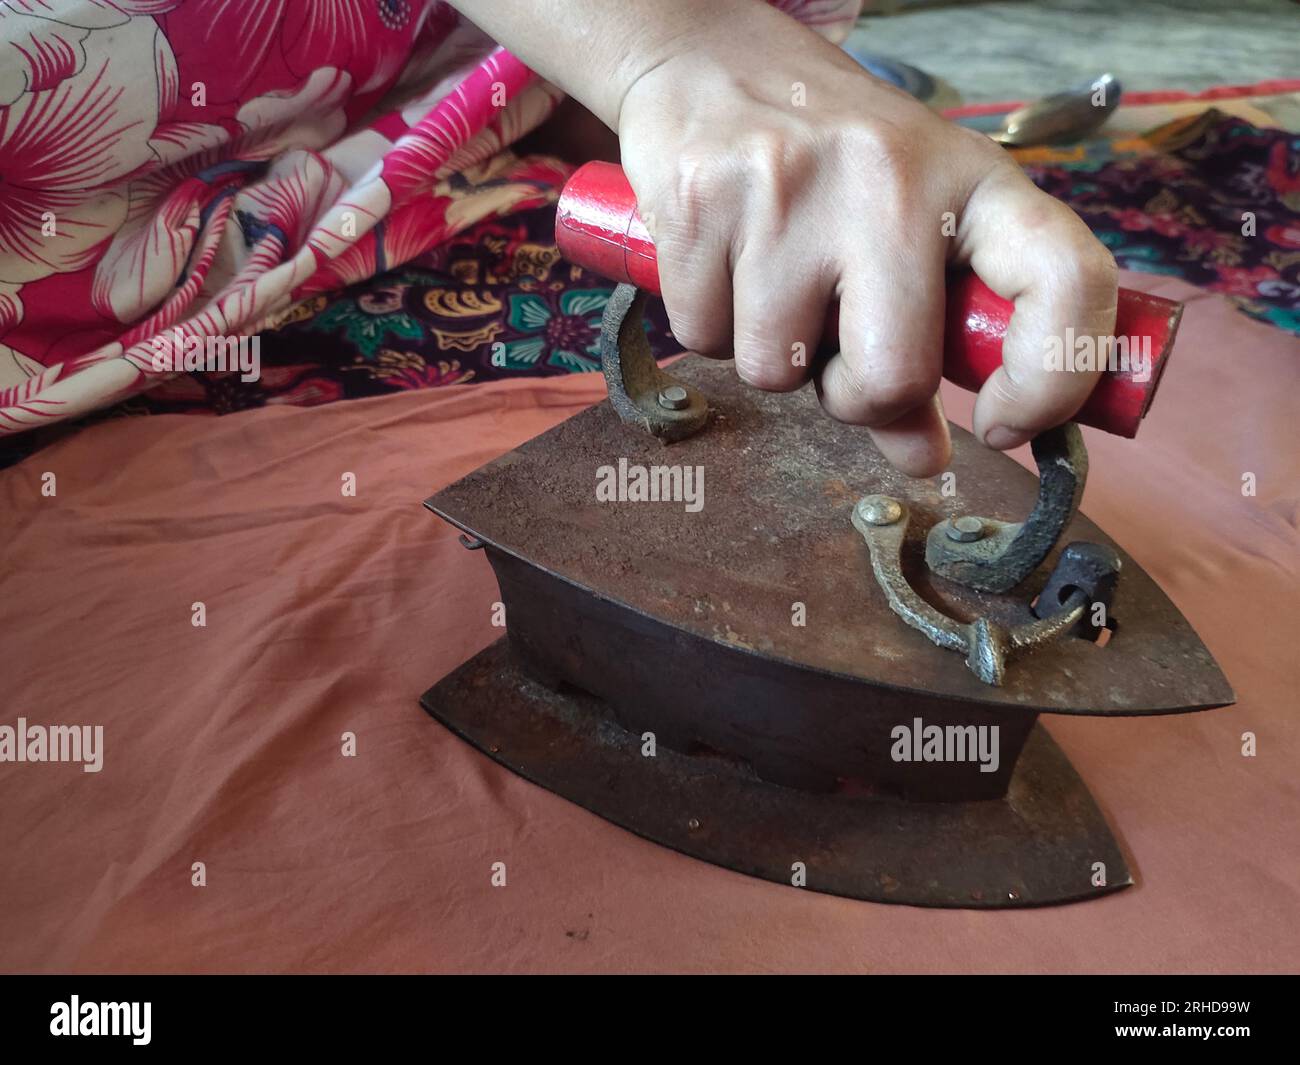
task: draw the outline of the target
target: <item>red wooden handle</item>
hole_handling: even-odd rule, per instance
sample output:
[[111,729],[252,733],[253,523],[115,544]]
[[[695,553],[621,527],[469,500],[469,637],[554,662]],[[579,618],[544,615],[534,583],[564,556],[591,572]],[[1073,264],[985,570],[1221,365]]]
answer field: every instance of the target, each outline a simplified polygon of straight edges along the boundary
[[[660,292],[655,244],[637,213],[636,198],[621,168],[608,162],[590,162],[579,168],[564,187],[557,209],[556,242],[565,258],[610,279]],[[1113,351],[1099,353],[1108,368],[1075,421],[1124,437],[1133,437],[1152,400],[1169,355],[1183,307],[1178,302],[1120,288]],[[950,275],[947,288],[944,377],[974,392],[1002,362],[1002,344],[1014,305],[999,296],[968,270]],[[1065,359],[1087,357],[1087,350],[1063,351]]]

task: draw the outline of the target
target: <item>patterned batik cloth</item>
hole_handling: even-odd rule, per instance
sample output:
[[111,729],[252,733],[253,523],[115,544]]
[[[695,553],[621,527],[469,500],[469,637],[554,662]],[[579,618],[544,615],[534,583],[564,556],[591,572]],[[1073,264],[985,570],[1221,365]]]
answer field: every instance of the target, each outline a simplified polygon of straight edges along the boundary
[[[599,369],[599,324],[614,284],[560,258],[554,242],[554,205],[520,211],[484,221],[402,268],[328,295],[318,294],[302,301],[260,337],[261,377],[245,382],[236,374],[193,373],[180,375],[114,408],[114,415],[145,413],[223,413],[270,404],[309,405],[442,385],[524,376],[544,376]],[[657,356],[677,352],[660,301],[651,301],[646,314],[648,339]]]
[[[502,150],[547,118],[561,96],[444,3],[417,0],[5,0],[0,5],[0,433],[12,433],[72,417],[138,393],[169,378],[168,358],[195,338],[246,336],[297,313],[293,305],[398,267],[482,220],[545,202],[559,174],[540,175]],[[777,0],[776,5],[833,37],[843,37],[859,11],[859,0]]]
[[1247,314],[1300,335],[1300,133],[1258,126],[1213,110],[1172,122],[1141,136],[1080,156],[1070,149],[1017,153],[1040,188],[1072,205],[1125,269],[1176,276],[1229,297]]

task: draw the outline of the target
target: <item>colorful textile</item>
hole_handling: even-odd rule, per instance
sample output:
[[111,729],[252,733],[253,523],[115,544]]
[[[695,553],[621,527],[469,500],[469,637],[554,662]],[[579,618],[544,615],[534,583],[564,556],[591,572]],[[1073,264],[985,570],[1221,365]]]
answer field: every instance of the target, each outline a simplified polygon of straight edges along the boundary
[[1026,170],[1041,188],[1074,207],[1124,268],[1176,276],[1228,296],[1247,314],[1300,335],[1300,133],[1258,127],[1213,110],[1159,127],[1107,158],[1076,157],[1072,148],[1058,152],[1069,157],[1052,162],[1052,150],[1036,149]]
[[[494,181],[515,162],[499,153],[549,115],[561,96],[444,3],[416,0],[7,0],[0,9],[0,433],[10,433],[84,413],[155,385],[172,374],[172,359],[192,354],[202,340],[256,334],[304,297],[338,289],[402,264],[482,219],[537,202],[534,181]],[[832,36],[848,31],[860,0],[780,0],[777,5]],[[459,187],[490,195],[458,195]]]
[[[561,259],[553,241],[554,206],[517,211],[506,218],[485,221],[400,269],[329,295],[319,294],[302,301],[260,337],[261,377],[246,383],[237,374],[185,373],[121,404],[114,414],[191,412],[222,413],[270,404],[312,405],[414,389],[523,376],[549,376],[599,369],[599,323],[613,284]],[[661,305],[656,301],[647,311],[648,338],[658,356],[678,352]],[[553,201],[558,184],[547,190]],[[536,174],[543,164],[531,163]]]
[[[404,0],[327,0],[311,20],[288,0],[234,6],[227,0],[4,0],[0,42],[16,43],[18,58],[0,69],[0,436],[118,404],[94,418],[160,411],[223,413],[266,404],[306,405],[452,383],[585,370],[595,367],[595,327],[610,284],[560,260],[552,240],[553,202],[569,168],[553,158],[518,158],[505,147],[549,115],[559,96],[444,4]],[[1300,333],[1300,143],[1294,135],[1209,111],[1142,133],[1123,132],[1128,106],[1111,119],[1110,134],[1083,146],[1016,153],[1038,185],[1074,206],[1127,268],[1176,275],[1229,295],[1251,315]],[[259,334],[261,376],[158,369],[154,357],[178,338]],[[834,39],[850,26],[859,0],[773,0]],[[677,350],[658,307],[648,327],[651,346],[661,356]],[[10,459],[34,446],[16,437],[4,449]]]

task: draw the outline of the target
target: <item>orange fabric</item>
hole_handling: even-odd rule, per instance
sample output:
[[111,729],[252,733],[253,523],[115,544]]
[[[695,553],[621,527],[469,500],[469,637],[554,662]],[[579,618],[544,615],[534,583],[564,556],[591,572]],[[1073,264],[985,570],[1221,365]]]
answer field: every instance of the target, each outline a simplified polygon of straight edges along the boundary
[[[103,724],[105,765],[97,775],[68,764],[0,764],[0,968],[9,971],[619,971],[1293,971],[1300,954],[1296,695],[1298,675],[1296,404],[1300,343],[1172,280],[1129,275],[1124,283],[1191,300],[1163,392],[1136,443],[1089,434],[1093,468],[1084,507],[1146,567],[1191,619],[1235,685],[1241,702],[1233,709],[1164,719],[1044,719],[1100,801],[1138,868],[1138,887],[1081,905],[1016,912],[932,911],[849,901],[744,878],[646,843],[500,769],[430,720],[416,703],[424,688],[490,641],[495,584],[483,555],[464,552],[452,531],[418,505],[425,495],[603,396],[595,375],[439,389],[313,408],[266,408],[220,418],[163,416],[98,423],[0,474],[0,512],[7,552],[0,598],[5,684],[0,723]],[[949,415],[966,421],[970,399],[948,392]],[[1258,757],[1241,757],[1243,731],[1258,734]],[[57,473],[57,497],[40,496],[42,472]],[[507,886],[491,887],[490,865],[506,862]],[[1258,496],[1241,496],[1242,472],[1256,473]],[[357,734],[357,757],[340,756],[344,731]],[[192,602],[206,603],[207,627],[191,626]],[[191,887],[193,862],[205,862],[207,886]],[[345,472],[357,475],[356,498],[339,493]]]

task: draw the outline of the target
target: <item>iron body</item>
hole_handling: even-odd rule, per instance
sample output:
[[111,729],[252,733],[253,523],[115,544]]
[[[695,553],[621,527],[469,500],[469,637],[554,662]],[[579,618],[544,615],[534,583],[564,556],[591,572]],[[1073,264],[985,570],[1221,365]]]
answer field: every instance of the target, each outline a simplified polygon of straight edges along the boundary
[[[1060,542],[1087,541],[1124,574],[1108,587],[1115,634],[1103,648],[1080,618],[1062,615],[1057,639],[1022,650],[996,688],[982,681],[962,659],[901,621],[873,571],[871,549],[851,520],[860,498],[873,492],[900,501],[911,517],[894,551],[911,593],[958,624],[982,618],[1009,632],[1033,627],[1054,612],[1032,605],[1061,556],[1061,544],[1012,592],[979,591],[934,574],[925,565],[927,531],[969,515],[1012,520],[1030,513],[1040,492],[1034,475],[954,428],[955,494],[894,472],[861,432],[823,417],[810,391],[778,396],[743,387],[728,365],[689,357],[643,391],[684,386],[690,411],[707,395],[708,424],[670,447],[601,403],[434,495],[425,505],[487,549],[506,607],[508,644],[491,647],[425,694],[422,705],[440,721],[510,769],[645,837],[719,865],[789,884],[793,862],[805,863],[809,887],[858,898],[939,906],[1030,905],[1086,898],[1132,882],[1122,854],[1091,797],[1036,719],[1040,713],[1123,715],[1174,713],[1226,705],[1233,693],[1189,624],[1144,571],[1084,515],[1071,514]],[[703,469],[703,506],[694,511],[684,500],[600,501],[596,487],[610,472],[638,468]],[[998,729],[998,762],[898,760],[896,729],[916,724],[948,730]],[[646,733],[653,733],[657,756],[641,755]],[[1058,577],[1052,593],[1077,586],[1073,578]],[[1094,885],[1097,861],[1105,866],[1105,885]]]
[[[1032,727],[1004,800],[968,802],[919,802],[879,796],[811,791],[772,784],[728,760],[704,754],[686,755],[662,745],[653,759],[644,757],[642,736],[610,722],[603,701],[572,690],[557,692],[517,668],[503,638],[460,668],[424,695],[423,706],[449,729],[504,767],[651,841],[720,866],[789,886],[802,869],[806,889],[857,899],[938,907],[1003,908],[1075,901],[1107,894],[1133,883],[1125,859],[1078,775],[1041,725]],[[1096,884],[1097,862],[1105,867],[1106,883]]]

